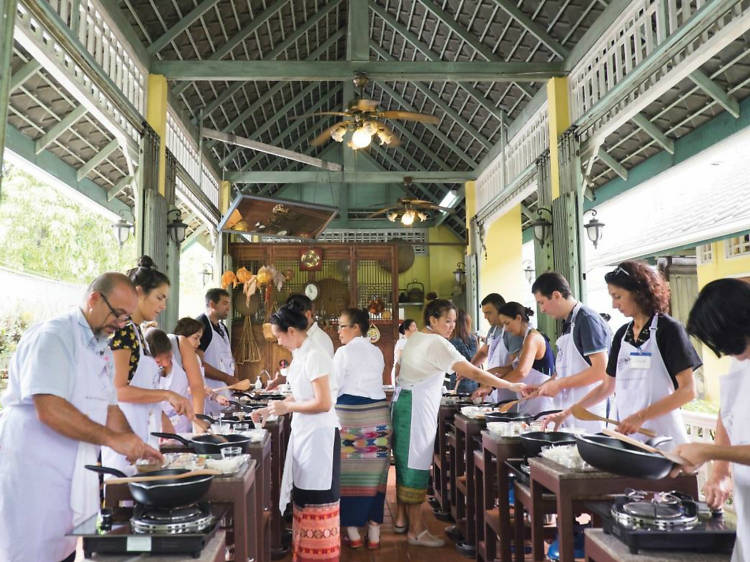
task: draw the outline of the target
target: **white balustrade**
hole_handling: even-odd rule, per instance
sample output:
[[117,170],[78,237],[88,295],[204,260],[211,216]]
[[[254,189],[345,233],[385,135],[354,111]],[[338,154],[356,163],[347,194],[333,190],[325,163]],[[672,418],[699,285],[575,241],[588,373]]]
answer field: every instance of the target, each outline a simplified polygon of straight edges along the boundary
[[116,25],[111,22],[105,12],[98,5],[95,0],[80,0],[76,3],[71,0],[51,0],[50,4],[66,25],[72,28],[73,18],[73,11],[78,5],[78,25],[77,38],[116,86],[138,111],[141,115],[145,115],[145,83],[148,70],[140,64],[137,57],[130,47],[128,41],[120,35]]
[[516,133],[507,143],[502,152],[493,160],[476,181],[477,206],[479,212],[494,199],[549,147],[549,133],[547,103],[544,103]]

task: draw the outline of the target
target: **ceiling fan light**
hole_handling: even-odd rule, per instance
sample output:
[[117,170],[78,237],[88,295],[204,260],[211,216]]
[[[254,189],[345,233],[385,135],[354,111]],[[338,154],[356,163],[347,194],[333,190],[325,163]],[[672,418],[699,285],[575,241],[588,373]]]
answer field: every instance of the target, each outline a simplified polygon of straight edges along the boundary
[[416,215],[415,211],[411,209],[407,209],[404,213],[401,218],[401,223],[405,226],[411,226],[414,222]]
[[365,127],[361,127],[354,132],[352,136],[352,143],[355,149],[365,148],[370,145],[371,139],[371,135]]
[[370,121],[366,121],[361,128],[366,130],[370,136],[375,135],[378,131],[378,125],[376,122]]
[[392,135],[388,134],[386,131],[381,129],[381,130],[376,131],[378,132],[376,133],[381,145],[390,145],[393,139]]
[[426,221],[428,217],[427,217],[426,213],[419,211],[421,212],[417,212],[417,217],[419,218],[420,222],[422,222]]
[[336,128],[338,129],[334,129],[331,133],[331,138],[337,142],[343,142],[344,136],[346,132],[346,128]]
[[391,211],[387,213],[387,216],[388,220],[392,222],[396,222],[398,218],[398,212],[396,211]]

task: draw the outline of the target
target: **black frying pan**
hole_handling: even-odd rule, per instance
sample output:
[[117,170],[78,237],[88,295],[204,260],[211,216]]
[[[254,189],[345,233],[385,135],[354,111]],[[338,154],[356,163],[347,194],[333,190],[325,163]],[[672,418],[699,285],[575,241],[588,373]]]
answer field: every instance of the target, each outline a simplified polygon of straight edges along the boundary
[[551,410],[537,413],[538,414],[526,414],[515,412],[509,412],[505,413],[497,412],[490,412],[485,414],[485,420],[488,422],[507,422],[516,421],[528,423],[544,416],[561,412],[558,410]]
[[563,432],[553,431],[549,432],[539,431],[537,432],[530,432],[520,435],[520,440],[523,447],[526,457],[533,457],[538,456],[545,447],[561,445],[571,445],[576,444],[575,435],[569,432]]
[[[214,475],[199,475],[184,478],[146,482],[139,482],[127,483],[130,493],[135,501],[146,506],[165,508],[174,508],[192,504],[200,500],[208,490]],[[109,474],[119,477],[128,477],[121,471],[113,468],[86,464],[85,468],[102,474]],[[175,475],[187,473],[190,469],[165,469],[147,473],[148,476]]]
[[226,434],[222,435],[208,434],[198,435],[192,438],[186,438],[180,435],[172,433],[156,432],[152,432],[151,435],[164,438],[178,440],[195,453],[198,454],[221,454],[221,449],[225,447],[234,446],[242,447],[243,453],[247,453],[251,438],[238,434]]
[[[616,474],[637,478],[656,479],[661,479],[667,476],[673,467],[673,463],[661,455],[651,453],[617,439],[599,434],[584,434],[575,436],[579,453],[586,462],[598,469]],[[652,446],[671,439],[662,437],[649,441]]]
[[216,418],[203,414],[194,414],[197,418],[208,422],[212,424],[226,424],[232,426],[239,424],[248,424],[250,428],[255,428],[254,424],[250,418],[250,415],[241,420],[238,416],[231,414],[222,414],[220,418]]

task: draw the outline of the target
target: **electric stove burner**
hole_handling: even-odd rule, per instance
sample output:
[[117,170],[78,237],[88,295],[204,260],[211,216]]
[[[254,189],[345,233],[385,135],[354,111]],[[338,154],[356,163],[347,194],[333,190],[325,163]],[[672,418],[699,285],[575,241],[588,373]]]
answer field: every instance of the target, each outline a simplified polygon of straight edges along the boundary
[[140,506],[135,511],[130,520],[133,531],[138,534],[174,534],[197,533],[211,526],[214,521],[214,516],[207,510],[197,505],[189,506],[171,509],[151,509]]

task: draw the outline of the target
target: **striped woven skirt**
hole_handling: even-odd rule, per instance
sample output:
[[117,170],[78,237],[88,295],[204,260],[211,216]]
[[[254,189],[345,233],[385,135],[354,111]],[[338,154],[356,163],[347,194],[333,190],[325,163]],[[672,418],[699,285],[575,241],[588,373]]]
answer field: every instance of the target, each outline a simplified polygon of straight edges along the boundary
[[[327,490],[307,490],[299,488],[295,485],[292,492],[293,506],[293,517],[292,540],[293,562],[338,562],[340,555],[340,524],[339,519],[340,463],[333,462],[331,488]],[[336,438],[334,442],[333,453],[334,460],[340,456],[340,445],[339,430],[336,430]]]
[[346,394],[339,397],[336,407],[341,427],[341,526],[363,527],[368,521],[383,523],[384,505],[390,456],[391,427],[388,402],[384,400],[375,400]]

